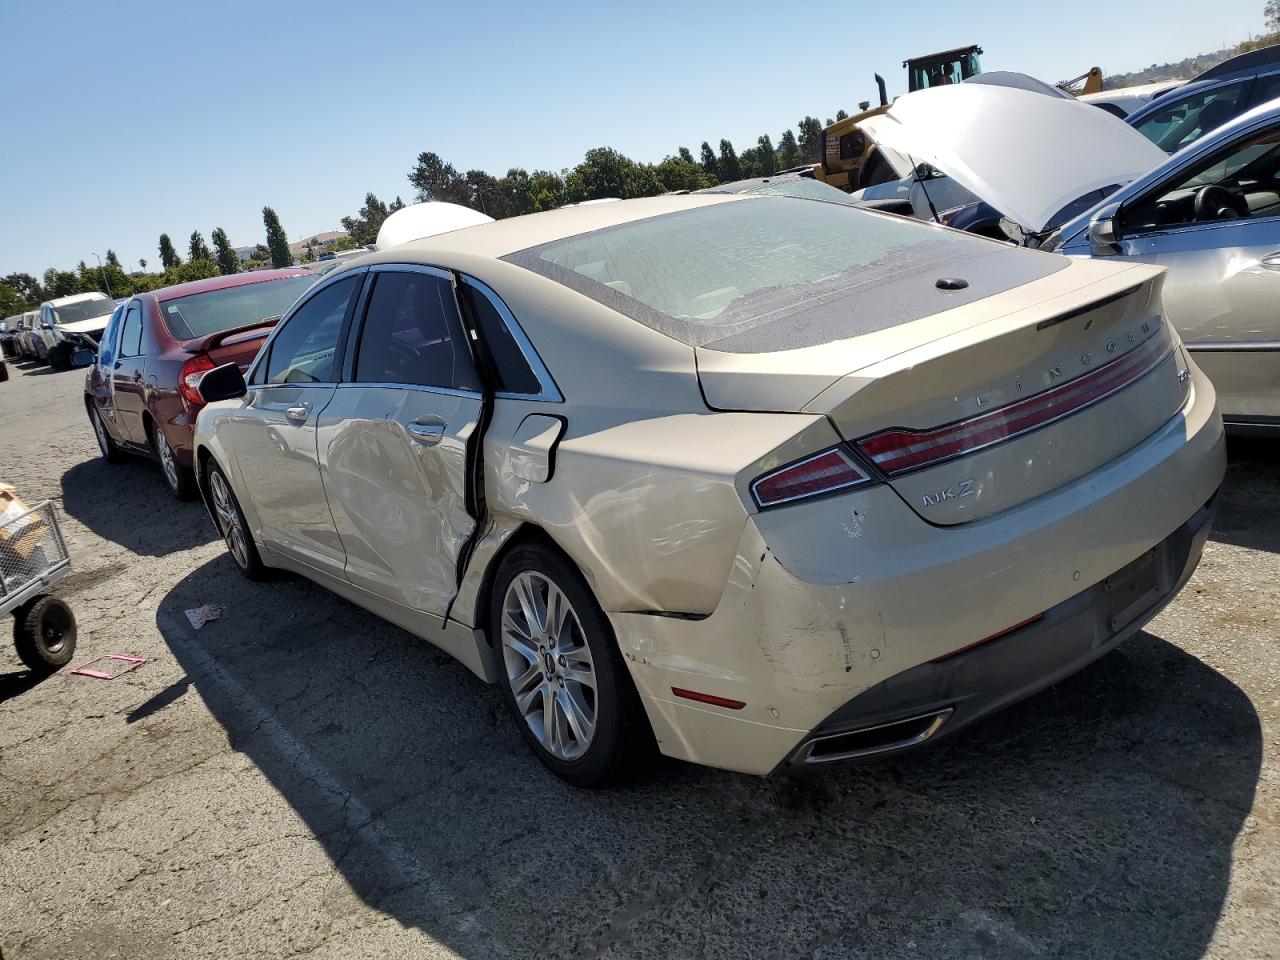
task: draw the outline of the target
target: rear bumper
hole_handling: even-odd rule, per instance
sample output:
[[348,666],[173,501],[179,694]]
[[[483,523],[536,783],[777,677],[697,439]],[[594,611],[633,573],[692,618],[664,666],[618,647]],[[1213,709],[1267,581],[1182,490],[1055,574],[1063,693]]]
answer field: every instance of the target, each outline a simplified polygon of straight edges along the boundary
[[[927,525],[885,484],[753,515],[743,532],[725,589],[713,614],[703,617],[609,611],[611,621],[663,753],[700,763],[763,776],[786,765],[814,735],[847,730],[851,724],[903,716],[965,693],[931,737],[1048,684],[1099,656],[1155,613],[1194,569],[1210,518],[1204,511],[1225,477],[1225,444],[1213,387],[1193,365],[1191,391],[1182,410],[1144,442],[1109,463],[1058,489],[989,518],[944,528]],[[1165,557],[1168,591],[1112,631],[1097,626],[1096,587],[1153,550]],[[1063,645],[1062,662],[1013,662],[980,687],[959,687],[967,663],[983,665],[1018,638],[1043,633],[1047,644]],[[742,703],[738,710],[694,701],[673,692],[678,688]],[[924,694],[932,680],[952,684]],[[1014,635],[1009,628],[1043,617]],[[945,679],[951,669],[962,671],[960,679]]]
[[1158,614],[1187,582],[1198,564],[1216,512],[1216,498],[1205,505],[1171,535],[1122,570],[1048,610],[1037,621],[974,648],[909,669],[860,694],[832,713],[792,752],[782,766],[795,768],[903,752],[952,734],[992,712],[1035,693],[1076,672],[1115,648]]

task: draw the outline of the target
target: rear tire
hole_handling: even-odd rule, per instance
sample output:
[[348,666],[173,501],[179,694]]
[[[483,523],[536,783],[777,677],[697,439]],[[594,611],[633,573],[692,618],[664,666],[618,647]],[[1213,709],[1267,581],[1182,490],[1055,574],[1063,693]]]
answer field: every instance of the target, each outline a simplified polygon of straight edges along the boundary
[[527,744],[550,771],[577,787],[597,787],[616,782],[646,765],[656,752],[653,734],[609,623],[579,571],[558,552],[535,542],[517,546],[503,558],[496,573],[490,611],[490,637],[496,647],[501,693]]
[[88,412],[102,457],[109,464],[118,464],[124,459],[124,455],[109,433],[99,411],[91,405]]
[[173,496],[180,501],[189,501],[195,497],[197,490],[194,471],[181,465],[176,459],[176,455],[169,444],[162,430],[153,422],[150,426],[149,433],[153,452],[159,464],[166,484]]
[[267,578],[267,569],[262,561],[237,500],[225,475],[217,465],[210,462],[207,474],[210,502],[213,507],[215,522],[226,543],[236,567],[247,579],[259,581]]
[[74,654],[77,636],[77,625],[70,607],[57,597],[42,596],[15,612],[15,644],[19,657],[30,670],[36,673],[49,673],[67,664]]

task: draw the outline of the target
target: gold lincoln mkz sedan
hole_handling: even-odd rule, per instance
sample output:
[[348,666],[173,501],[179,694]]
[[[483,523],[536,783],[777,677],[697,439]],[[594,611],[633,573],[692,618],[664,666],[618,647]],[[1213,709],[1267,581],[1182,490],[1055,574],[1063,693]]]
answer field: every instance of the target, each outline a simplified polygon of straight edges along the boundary
[[784,197],[698,195],[592,204],[469,227],[373,253],[329,274],[285,315],[245,376],[232,364],[205,374],[196,441],[200,489],[238,567],[252,578],[269,566],[295,571],[441,647],[502,692],[530,748],[555,773],[581,786],[608,782],[650,752],[762,775],[913,748],[938,739],[1083,667],[1141,628],[1188,580],[1200,557],[1226,461],[1215,394],[1161,314],[1161,269],[1067,259],[843,205]]

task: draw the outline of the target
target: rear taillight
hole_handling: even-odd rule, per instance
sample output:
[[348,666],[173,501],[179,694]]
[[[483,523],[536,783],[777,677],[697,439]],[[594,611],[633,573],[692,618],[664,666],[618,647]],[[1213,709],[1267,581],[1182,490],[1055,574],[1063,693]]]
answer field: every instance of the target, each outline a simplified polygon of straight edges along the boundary
[[756,479],[750,486],[758,507],[765,508],[824,495],[870,482],[870,477],[841,447],[835,447],[767,473]]
[[1128,353],[1086,374],[1024,399],[963,421],[937,428],[922,430],[895,428],[858,440],[857,447],[889,477],[936,465],[1020,436],[1073,414],[1102,400],[1142,378],[1162,363],[1173,348],[1167,328],[1162,325],[1159,332]]
[[204,374],[216,366],[213,360],[206,354],[198,354],[186,362],[181,369],[178,380],[179,391],[189,408],[204,406],[204,401],[198,391],[199,384]]

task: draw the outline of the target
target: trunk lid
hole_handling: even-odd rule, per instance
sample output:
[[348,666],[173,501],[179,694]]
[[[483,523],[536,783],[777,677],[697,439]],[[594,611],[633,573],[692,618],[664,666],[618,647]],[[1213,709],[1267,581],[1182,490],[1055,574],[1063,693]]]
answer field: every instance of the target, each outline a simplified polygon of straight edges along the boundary
[[182,345],[183,350],[193,355],[207,354],[216,366],[235,361],[242,369],[247,369],[280,317],[273,317],[247,325],[184,341]]
[[1141,265],[1125,267],[1073,259],[1070,269],[1005,293],[873,334],[796,351],[742,355],[698,347],[699,375],[709,404],[719,409],[767,409],[826,414],[844,440],[854,443],[920,517],[942,526],[980,519],[1021,504],[1083,476],[1140,443],[1178,412],[1186,397],[1185,367],[1160,309],[1161,270]]

